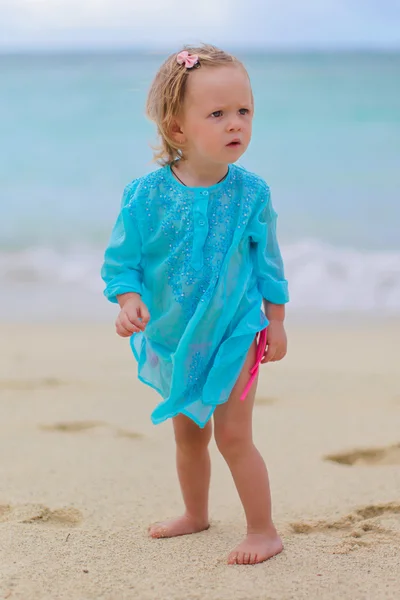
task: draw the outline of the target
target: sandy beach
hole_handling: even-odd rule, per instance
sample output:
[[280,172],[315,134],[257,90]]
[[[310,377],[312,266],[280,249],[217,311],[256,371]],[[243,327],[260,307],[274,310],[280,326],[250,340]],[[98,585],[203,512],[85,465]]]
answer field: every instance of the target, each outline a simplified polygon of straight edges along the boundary
[[268,562],[254,567],[226,566],[226,555],[244,534],[244,516],[228,470],[212,443],[211,530],[198,535],[168,540],[150,540],[145,532],[149,523],[179,514],[182,506],[174,466],[174,447],[170,422],[154,428],[149,415],[158,401],[156,393],[136,381],[136,365],[126,341],[116,337],[112,324],[14,324],[0,325],[0,598],[15,600],[257,600],[322,599],[359,600],[399,599],[400,586],[400,320],[354,323],[350,318],[340,325],[325,323],[304,324],[288,323],[289,353],[284,362],[262,368],[254,417],[255,438],[270,471],[275,522],[286,543],[284,553]]

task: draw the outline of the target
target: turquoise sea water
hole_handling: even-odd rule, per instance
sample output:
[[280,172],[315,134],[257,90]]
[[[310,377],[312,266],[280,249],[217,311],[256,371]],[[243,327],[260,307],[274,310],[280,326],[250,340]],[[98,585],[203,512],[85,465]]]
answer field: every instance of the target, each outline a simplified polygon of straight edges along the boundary
[[[241,55],[251,75],[257,107],[252,145],[240,163],[262,175],[271,186],[274,203],[280,215],[279,232],[292,290],[293,308],[328,310],[374,310],[377,306],[400,313],[400,54],[338,54]],[[1,90],[0,99],[1,130],[0,161],[0,284],[11,300],[16,287],[68,286],[97,296],[101,286],[98,271],[102,253],[126,183],[154,168],[150,144],[155,140],[153,125],[145,120],[144,105],[148,86],[163,57],[130,54],[0,55]]]

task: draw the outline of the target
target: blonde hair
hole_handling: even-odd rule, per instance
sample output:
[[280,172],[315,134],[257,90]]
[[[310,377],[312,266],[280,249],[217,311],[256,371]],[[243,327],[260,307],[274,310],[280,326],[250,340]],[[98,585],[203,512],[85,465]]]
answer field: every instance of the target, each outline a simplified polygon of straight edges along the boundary
[[[184,64],[178,64],[177,59],[178,53],[174,53],[163,63],[155,77],[150,89],[147,100],[146,109],[147,116],[156,124],[160,142],[159,146],[155,147],[154,160],[163,166],[172,164],[177,160],[183,158],[182,149],[172,138],[171,131],[174,119],[182,112],[188,79],[195,68],[187,69]],[[200,68],[214,67],[232,65],[239,65],[244,68],[243,64],[234,56],[221,50],[214,46],[205,44],[199,47],[186,46],[182,49],[193,55],[198,55]]]

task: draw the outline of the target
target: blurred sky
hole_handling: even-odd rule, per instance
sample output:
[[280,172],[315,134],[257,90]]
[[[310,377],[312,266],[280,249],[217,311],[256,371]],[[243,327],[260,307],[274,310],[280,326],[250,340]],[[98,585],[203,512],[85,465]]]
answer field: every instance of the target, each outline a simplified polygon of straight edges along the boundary
[[0,49],[32,48],[141,47],[159,49],[178,46],[184,42],[208,41],[235,47],[266,47],[391,48],[400,48],[400,0],[169,0],[0,0]]

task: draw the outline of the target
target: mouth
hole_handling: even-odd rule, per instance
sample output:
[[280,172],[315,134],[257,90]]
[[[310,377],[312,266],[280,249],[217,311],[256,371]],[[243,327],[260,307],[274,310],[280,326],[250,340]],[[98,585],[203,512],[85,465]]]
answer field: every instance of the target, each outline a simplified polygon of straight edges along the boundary
[[227,143],[227,147],[232,148],[236,148],[240,146],[241,146],[241,141],[238,139],[233,139],[228,145]]

